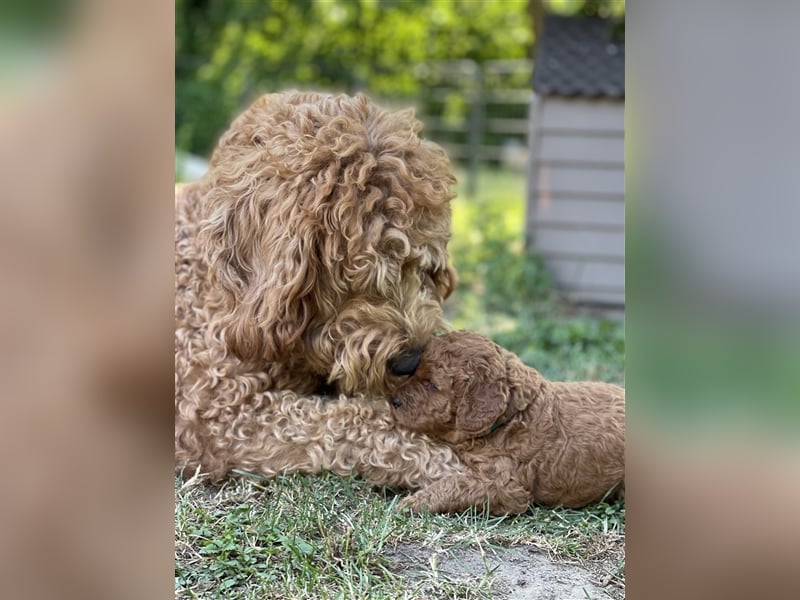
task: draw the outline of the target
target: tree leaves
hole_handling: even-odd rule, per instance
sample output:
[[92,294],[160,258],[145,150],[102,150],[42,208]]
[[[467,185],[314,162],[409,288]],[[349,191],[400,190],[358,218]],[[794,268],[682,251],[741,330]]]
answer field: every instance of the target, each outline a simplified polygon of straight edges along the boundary
[[206,155],[233,115],[259,93],[292,87],[308,87],[353,92],[364,88],[379,96],[412,98],[423,84],[411,67],[424,61],[469,58],[477,61],[528,56],[533,38],[526,0],[506,0],[502,2],[476,2],[472,0],[400,2],[377,2],[373,0],[277,1],[266,3],[244,3],[233,0],[176,1],[176,137],[185,150]]

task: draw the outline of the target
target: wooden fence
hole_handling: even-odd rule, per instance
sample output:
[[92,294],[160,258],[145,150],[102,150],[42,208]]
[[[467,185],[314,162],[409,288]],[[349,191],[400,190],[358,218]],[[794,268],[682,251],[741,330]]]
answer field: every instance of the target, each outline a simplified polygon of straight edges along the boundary
[[467,166],[466,190],[471,196],[476,190],[480,163],[484,162],[496,164],[510,161],[523,167],[527,154],[528,112],[533,95],[531,84],[532,60],[490,60],[480,64],[470,60],[433,62],[418,66],[415,73],[424,84],[418,103],[420,115],[426,126],[425,135],[443,146],[452,159],[463,162]]

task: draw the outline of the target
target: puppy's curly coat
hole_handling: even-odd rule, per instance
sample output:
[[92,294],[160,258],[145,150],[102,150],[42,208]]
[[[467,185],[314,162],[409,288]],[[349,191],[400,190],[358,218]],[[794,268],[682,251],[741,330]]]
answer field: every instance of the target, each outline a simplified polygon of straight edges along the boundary
[[213,153],[208,173],[197,183],[176,188],[176,329],[175,450],[177,468],[200,468],[217,479],[236,468],[269,476],[290,471],[361,473],[377,484],[415,488],[448,474],[463,472],[463,466],[449,447],[397,426],[385,400],[403,376],[413,370],[421,348],[443,324],[441,305],[456,283],[446,248],[450,233],[450,189],[454,179],[442,149],[417,137],[421,126],[410,111],[391,113],[378,108],[365,97],[289,92],[263,96],[233,122]]
[[446,334],[428,343],[414,376],[397,390],[391,401],[398,422],[407,428],[426,433],[451,445],[468,468],[470,473],[448,475],[403,500],[401,506],[417,510],[427,509],[433,512],[457,512],[488,503],[492,514],[525,513],[531,501],[556,506],[578,507],[601,499],[608,493],[624,495],[625,415],[624,389],[612,384],[597,382],[548,382],[535,370],[523,364],[518,357],[478,334],[461,331]]

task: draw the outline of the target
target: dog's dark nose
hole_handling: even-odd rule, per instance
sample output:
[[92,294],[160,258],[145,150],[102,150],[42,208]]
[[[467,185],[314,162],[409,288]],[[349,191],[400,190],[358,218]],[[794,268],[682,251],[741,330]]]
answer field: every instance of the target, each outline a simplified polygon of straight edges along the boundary
[[399,409],[402,403],[401,402],[396,396],[392,396],[390,399],[392,406]]
[[413,349],[401,355],[394,357],[388,361],[388,367],[391,373],[395,375],[412,375],[416,370],[420,362],[421,353],[421,349]]

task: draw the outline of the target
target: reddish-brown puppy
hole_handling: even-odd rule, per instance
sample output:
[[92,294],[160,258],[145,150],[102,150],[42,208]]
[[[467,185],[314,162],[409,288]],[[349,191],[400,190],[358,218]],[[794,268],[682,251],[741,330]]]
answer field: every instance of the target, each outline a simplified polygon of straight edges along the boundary
[[488,503],[491,514],[520,513],[526,511],[531,501],[547,505],[577,507],[599,500],[624,494],[625,420],[625,397],[623,387],[601,382],[548,382],[535,369],[525,366],[517,356],[478,334],[460,331],[435,338],[427,344],[415,374],[397,390],[391,401],[397,421],[405,427],[444,441],[451,445],[468,468],[468,473],[447,476],[423,488],[404,500],[400,506],[418,510],[427,509],[433,512],[456,512]]

